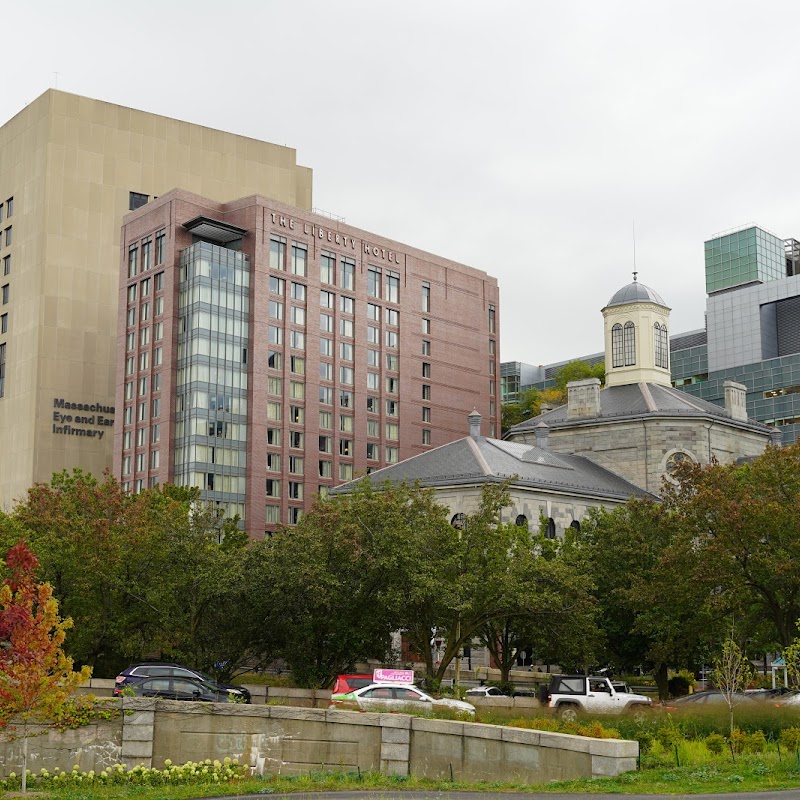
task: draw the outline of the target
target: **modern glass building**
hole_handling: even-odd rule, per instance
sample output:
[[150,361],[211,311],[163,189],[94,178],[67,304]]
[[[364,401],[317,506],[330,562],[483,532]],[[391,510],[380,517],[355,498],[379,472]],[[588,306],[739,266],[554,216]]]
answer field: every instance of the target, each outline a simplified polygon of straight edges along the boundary
[[705,253],[706,291],[709,295],[747,284],[761,283],[782,278],[786,275],[784,240],[767,231],[755,226],[745,228],[717,235],[704,243]]

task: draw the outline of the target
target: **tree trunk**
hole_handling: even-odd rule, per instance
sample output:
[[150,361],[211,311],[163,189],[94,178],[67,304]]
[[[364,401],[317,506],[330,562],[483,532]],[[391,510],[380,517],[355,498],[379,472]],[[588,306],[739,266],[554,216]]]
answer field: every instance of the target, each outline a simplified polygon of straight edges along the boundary
[[666,663],[658,665],[658,666],[654,672],[654,675],[658,689],[659,698],[662,703],[668,699],[668,669]]
[[27,722],[26,718],[23,728],[23,750],[22,767],[21,786],[21,790],[24,794],[27,790],[27,767],[28,745]]

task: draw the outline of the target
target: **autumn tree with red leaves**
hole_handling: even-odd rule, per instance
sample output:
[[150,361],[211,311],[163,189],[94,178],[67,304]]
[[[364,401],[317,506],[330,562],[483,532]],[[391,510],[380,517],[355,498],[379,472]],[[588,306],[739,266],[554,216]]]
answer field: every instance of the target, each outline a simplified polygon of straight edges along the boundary
[[77,673],[73,669],[73,661],[62,651],[66,633],[72,624],[71,619],[59,619],[58,604],[48,583],[38,583],[34,575],[39,561],[23,540],[7,551],[5,563],[7,575],[0,589],[0,729],[16,729],[22,724],[23,751],[22,792],[26,790],[28,724],[48,724],[78,687],[90,678],[91,671],[87,666]]

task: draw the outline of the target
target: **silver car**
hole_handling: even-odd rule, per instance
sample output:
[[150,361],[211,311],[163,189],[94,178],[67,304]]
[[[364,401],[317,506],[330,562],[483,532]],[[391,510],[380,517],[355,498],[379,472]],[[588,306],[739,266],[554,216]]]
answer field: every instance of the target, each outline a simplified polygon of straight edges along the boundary
[[469,703],[451,698],[435,699],[415,686],[407,684],[382,683],[370,685],[343,695],[336,695],[331,698],[332,707],[356,708],[365,711],[426,711],[446,709],[474,716],[476,708]]

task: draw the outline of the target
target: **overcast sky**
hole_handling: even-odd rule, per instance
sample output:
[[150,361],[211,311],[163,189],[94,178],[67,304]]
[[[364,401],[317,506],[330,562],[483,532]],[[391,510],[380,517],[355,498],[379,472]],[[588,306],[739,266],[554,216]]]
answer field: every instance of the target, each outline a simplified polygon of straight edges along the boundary
[[4,84],[0,97],[0,121],[4,121],[52,85],[64,90],[295,147],[299,163],[314,169],[314,206],[344,217],[348,223],[470,265],[495,275],[501,287],[501,359],[541,364],[602,350],[602,307],[613,293],[632,279],[634,222],[639,279],[659,292],[672,309],[671,334],[704,326],[703,241],[715,233],[754,221],[782,237],[800,237],[796,175],[800,137],[800,52],[791,33],[800,29],[800,3],[790,2],[507,1],[200,0],[137,0],[131,3],[7,0],[2,9]]

